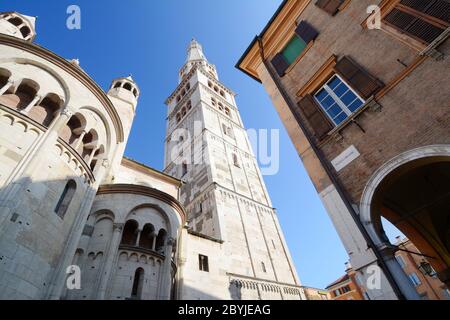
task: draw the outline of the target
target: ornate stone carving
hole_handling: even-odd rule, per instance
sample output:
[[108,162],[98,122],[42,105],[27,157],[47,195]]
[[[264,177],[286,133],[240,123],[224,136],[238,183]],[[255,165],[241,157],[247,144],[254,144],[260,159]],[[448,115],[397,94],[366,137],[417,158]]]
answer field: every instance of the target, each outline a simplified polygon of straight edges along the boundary
[[73,109],[72,111],[72,108],[68,106],[67,106],[61,111],[61,115],[63,116],[66,116],[68,118],[72,117],[74,114],[75,113]]
[[122,223],[115,223],[114,222],[113,227],[114,232],[121,232],[123,230],[124,224]]
[[168,237],[167,244],[169,246],[175,246],[176,244],[176,239],[175,239],[171,237],[169,239]]

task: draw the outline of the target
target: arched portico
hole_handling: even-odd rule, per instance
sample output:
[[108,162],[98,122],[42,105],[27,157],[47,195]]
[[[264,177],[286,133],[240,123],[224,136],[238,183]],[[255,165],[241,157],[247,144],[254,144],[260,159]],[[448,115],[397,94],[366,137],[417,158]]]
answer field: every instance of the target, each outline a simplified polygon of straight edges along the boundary
[[386,263],[406,297],[414,298],[411,285],[400,267],[394,258],[396,247],[391,244],[385,234],[381,222],[381,217],[387,219],[410,239],[423,255],[429,256],[428,261],[436,271],[439,277],[448,287],[450,283],[450,159],[450,145],[432,145],[410,150],[392,159],[374,173],[368,182],[362,195],[360,206],[360,218],[375,244],[383,254]]

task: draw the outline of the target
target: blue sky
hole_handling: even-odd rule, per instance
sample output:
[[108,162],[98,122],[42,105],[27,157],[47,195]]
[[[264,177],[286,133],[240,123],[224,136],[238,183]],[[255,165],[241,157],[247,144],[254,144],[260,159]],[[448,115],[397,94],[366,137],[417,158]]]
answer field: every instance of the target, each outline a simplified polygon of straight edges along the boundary
[[[233,67],[255,35],[260,32],[280,4],[279,0],[130,0],[126,1],[114,0],[57,0],[11,0],[0,4],[0,11],[15,11],[38,17],[36,43],[43,46],[68,59],[78,58],[83,69],[106,91],[114,78],[131,74],[141,89],[141,96],[126,155],[157,169],[163,169],[164,140],[166,112],[164,101],[177,85],[177,74],[186,57],[186,47],[193,36],[203,45],[207,59],[216,65],[222,82],[238,94],[236,99],[246,128],[280,129],[280,170],[277,175],[264,177],[278,215],[301,280],[304,285],[322,288],[343,274],[347,255],[334,229],[268,96],[261,85]],[[74,3],[81,8],[81,30],[70,30],[66,28],[66,8]]]

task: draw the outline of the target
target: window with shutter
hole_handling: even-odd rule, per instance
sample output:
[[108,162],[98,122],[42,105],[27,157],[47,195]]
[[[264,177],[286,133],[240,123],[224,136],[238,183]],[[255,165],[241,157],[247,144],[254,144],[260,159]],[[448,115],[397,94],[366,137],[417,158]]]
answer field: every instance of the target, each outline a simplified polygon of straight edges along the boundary
[[305,50],[309,43],[317,38],[318,34],[315,28],[305,21],[301,21],[295,30],[295,34],[286,45],[281,52],[280,52],[270,61],[280,77],[284,76],[285,73],[289,66],[294,63],[297,59]]
[[281,52],[277,54],[274,57],[271,62],[273,66],[277,72],[280,77],[284,76],[286,70],[288,69],[289,65],[288,61],[286,59]]
[[319,140],[323,138],[332,128],[331,124],[324,113],[320,109],[320,108],[312,96],[308,94],[303,99],[298,102],[298,109],[300,112],[300,116],[304,117],[308,122],[313,131],[315,137]]
[[384,23],[417,40],[425,44],[429,44],[435,40],[450,24],[450,2],[447,0],[400,0],[395,6],[383,19]]
[[339,125],[353,113],[359,109],[364,103],[363,99],[355,92],[350,87],[342,78],[335,74],[321,89],[317,91],[314,97],[317,102],[335,125]]
[[349,57],[344,57],[339,60],[334,68],[336,72],[346,80],[354,90],[356,90],[364,99],[368,99],[384,86],[381,81],[380,81],[365,70]]
[[338,12],[341,5],[343,4],[344,0],[318,0],[315,4],[315,5],[328,13],[333,16],[334,15]]

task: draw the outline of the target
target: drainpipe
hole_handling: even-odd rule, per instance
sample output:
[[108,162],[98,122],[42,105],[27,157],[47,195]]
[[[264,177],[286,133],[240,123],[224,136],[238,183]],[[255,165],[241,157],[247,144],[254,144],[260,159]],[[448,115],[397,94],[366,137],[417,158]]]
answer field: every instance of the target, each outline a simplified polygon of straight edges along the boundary
[[348,211],[349,211],[359,230],[362,234],[368,245],[373,251],[377,259],[377,262],[384,272],[398,299],[401,300],[406,300],[406,299],[385,262],[381,253],[378,249],[360,220],[358,214],[354,209],[350,201],[348,195],[338,177],[333,172],[328,161],[324,156],[309,133],[302,119],[297,114],[295,111],[296,106],[290,98],[280,80],[274,72],[265,58],[263,45],[261,36],[257,36],[259,47],[259,52],[262,60],[271,78],[274,82],[283,99],[288,106],[315,154],[316,154],[320,162],[326,173],[335,187],[339,195],[342,199]]

